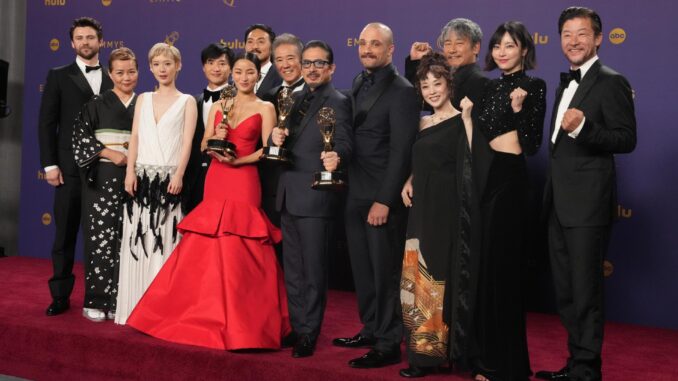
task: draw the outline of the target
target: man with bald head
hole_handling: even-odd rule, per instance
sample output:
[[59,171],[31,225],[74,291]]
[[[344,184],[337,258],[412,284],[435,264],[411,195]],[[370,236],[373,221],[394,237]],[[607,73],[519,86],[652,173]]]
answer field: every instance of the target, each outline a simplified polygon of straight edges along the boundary
[[398,74],[392,63],[394,49],[393,34],[389,27],[380,23],[370,23],[362,30],[359,40],[359,57],[364,70],[354,78],[352,90],[353,102],[354,142],[353,157],[348,170],[350,183],[346,205],[346,232],[361,321],[364,327],[354,337],[334,339],[333,344],[344,347],[372,347],[364,356],[349,361],[350,366],[356,368],[375,368],[400,362],[400,344],[402,337],[402,321],[399,297],[399,285],[404,247],[407,212],[400,199],[400,191],[410,172],[411,147],[418,129],[419,108],[415,91],[411,84]]

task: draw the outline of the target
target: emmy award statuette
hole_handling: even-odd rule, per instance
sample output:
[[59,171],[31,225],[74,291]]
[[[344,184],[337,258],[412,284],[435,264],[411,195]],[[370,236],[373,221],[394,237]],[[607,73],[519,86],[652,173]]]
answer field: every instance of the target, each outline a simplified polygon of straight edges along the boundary
[[[222,106],[222,111],[223,119],[217,127],[220,128],[228,128],[228,123],[229,115],[235,104],[234,98],[236,95],[237,90],[233,85],[229,84],[221,91],[220,100],[223,100]],[[226,139],[213,138],[207,141],[207,149],[218,153],[222,155],[226,154],[236,158],[236,145]]]
[[[278,117],[278,128],[285,130],[287,129],[286,124],[286,120],[294,103],[294,101],[291,95],[289,88],[284,88],[278,95],[277,100],[279,116]],[[287,164],[291,163],[291,155],[288,149],[287,149],[282,146],[270,146],[263,148],[263,152],[261,158],[274,162],[284,163]]]
[[[334,109],[328,107],[324,107],[319,110],[317,118],[317,122],[320,127],[320,131],[324,142],[324,152],[329,152],[333,150],[333,136],[335,132],[336,115]],[[311,187],[316,190],[322,190],[339,191],[344,189],[346,185],[345,181],[341,177],[341,172],[337,171],[320,171],[315,173],[314,174],[314,180]]]

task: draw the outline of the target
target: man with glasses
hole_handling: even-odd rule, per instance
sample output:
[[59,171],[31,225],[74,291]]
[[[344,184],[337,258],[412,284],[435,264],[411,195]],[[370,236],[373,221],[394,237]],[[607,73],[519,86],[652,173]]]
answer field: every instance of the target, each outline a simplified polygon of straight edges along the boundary
[[400,311],[399,286],[404,248],[407,212],[400,198],[401,189],[410,173],[411,146],[413,145],[419,122],[419,107],[415,90],[409,82],[398,74],[392,63],[394,49],[393,34],[389,27],[380,23],[371,23],[364,28],[359,37],[359,58],[365,70],[354,79],[352,92],[354,100],[354,141],[353,156],[349,169],[349,192],[346,204],[346,232],[361,321],[364,327],[354,337],[334,339],[333,344],[344,347],[373,347],[365,356],[349,361],[349,366],[357,368],[375,368],[400,362],[400,345],[402,338],[402,319]]
[[[303,47],[301,66],[306,87],[299,95],[290,113],[288,129],[274,128],[269,142],[280,146],[283,142],[292,155],[293,165],[282,172],[279,180],[277,196],[277,209],[281,214],[281,225],[283,236],[283,258],[291,324],[297,337],[292,354],[294,358],[307,357],[313,354],[322,323],[326,302],[328,270],[328,253],[333,236],[335,220],[339,211],[340,197],[338,193],[311,189],[313,174],[318,171],[334,171],[347,162],[351,152],[351,101],[336,90],[331,83],[335,67],[332,48],[323,41],[312,40]],[[335,116],[334,150],[330,152],[323,152],[323,140],[317,118],[320,110],[325,107],[333,108]]]

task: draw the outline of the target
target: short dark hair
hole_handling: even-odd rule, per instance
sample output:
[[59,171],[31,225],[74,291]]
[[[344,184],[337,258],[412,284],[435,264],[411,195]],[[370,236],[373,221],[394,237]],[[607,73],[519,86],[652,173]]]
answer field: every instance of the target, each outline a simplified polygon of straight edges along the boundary
[[318,48],[322,49],[327,52],[329,64],[333,64],[334,62],[333,50],[332,49],[327,43],[321,40],[312,40],[308,42],[307,42],[302,51],[302,55],[307,50],[311,48]]
[[134,61],[136,67],[138,70],[138,63],[135,56],[134,52],[130,49],[126,47],[122,47],[114,50],[110,53],[108,63],[108,67],[109,73],[113,71],[112,64],[115,61],[126,61],[130,60]]
[[497,68],[497,65],[492,56],[493,47],[498,44],[500,44],[503,37],[507,32],[512,39],[520,48],[522,54],[523,48],[527,50],[526,54],[523,59],[522,66],[522,70],[529,70],[536,67],[536,58],[535,45],[532,37],[525,26],[521,22],[515,21],[509,21],[499,25],[499,26],[490,39],[488,51],[485,58],[485,70],[489,71]]
[[416,80],[416,89],[419,94],[421,94],[421,87],[420,82],[426,79],[429,73],[433,74],[434,77],[439,78],[444,78],[448,89],[450,100],[453,96],[453,90],[452,81],[453,77],[452,70],[447,61],[444,55],[438,52],[432,52],[423,56],[417,69],[415,78]]
[[232,50],[224,44],[218,43],[211,43],[201,51],[201,61],[204,66],[209,59],[217,59],[223,55],[225,55],[226,59],[228,62],[229,66],[233,67],[232,66],[234,58],[234,54]]
[[244,53],[239,54],[235,57],[233,63],[233,67],[240,60],[248,60],[252,62],[255,66],[257,73],[260,73],[261,65],[261,63],[259,59],[256,54],[247,52],[242,52]]
[[558,21],[558,30],[559,36],[562,32],[562,29],[565,22],[572,19],[577,18],[587,18],[591,20],[592,27],[596,36],[602,34],[602,22],[600,16],[593,10],[589,8],[573,6],[565,9],[561,14]]
[[73,35],[75,28],[80,27],[91,27],[96,31],[98,40],[102,40],[103,36],[103,30],[101,25],[98,21],[93,18],[89,17],[82,17],[74,19],[74,20],[69,30],[70,39],[73,40]]
[[248,35],[254,30],[258,29],[263,31],[267,33],[269,37],[269,39],[271,43],[272,44],[276,37],[275,33],[270,26],[263,24],[253,24],[249,26],[245,32],[245,35],[244,40],[247,41]]

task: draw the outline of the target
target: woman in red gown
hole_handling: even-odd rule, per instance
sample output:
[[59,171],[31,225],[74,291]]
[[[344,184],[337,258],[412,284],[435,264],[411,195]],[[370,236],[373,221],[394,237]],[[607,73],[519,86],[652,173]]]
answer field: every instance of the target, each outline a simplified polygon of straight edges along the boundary
[[261,191],[256,164],[262,152],[256,148],[259,141],[266,142],[275,122],[275,112],[272,104],[258,99],[254,93],[254,87],[259,75],[260,62],[252,53],[236,58],[233,68],[233,79],[238,92],[229,115],[222,115],[223,99],[212,106],[203,142],[203,150],[208,139],[216,137],[226,138],[236,145],[237,158],[210,153],[214,158],[207,173],[203,200],[177,227],[183,237],[129,318],[128,325],[157,338],[173,342],[227,350],[254,348],[280,349],[281,338],[291,332],[282,272],[275,255],[273,244],[280,241],[281,233],[268,219],[260,207]]

